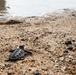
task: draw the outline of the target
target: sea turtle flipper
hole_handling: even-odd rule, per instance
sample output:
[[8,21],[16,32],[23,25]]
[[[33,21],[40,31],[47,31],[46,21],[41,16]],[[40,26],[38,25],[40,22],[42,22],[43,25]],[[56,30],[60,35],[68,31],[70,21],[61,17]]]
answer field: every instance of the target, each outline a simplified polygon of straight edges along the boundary
[[14,52],[16,50],[9,50],[9,52]]
[[5,59],[5,61],[10,61],[10,59]]
[[24,50],[24,52],[26,52],[30,55],[32,55],[32,52],[27,50]]

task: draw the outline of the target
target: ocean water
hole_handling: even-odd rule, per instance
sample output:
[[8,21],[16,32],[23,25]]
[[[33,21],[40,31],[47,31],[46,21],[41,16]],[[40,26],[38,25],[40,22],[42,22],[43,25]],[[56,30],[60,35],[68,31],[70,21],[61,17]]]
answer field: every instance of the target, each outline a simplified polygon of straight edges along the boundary
[[48,12],[52,12],[57,10],[67,8],[71,8],[75,9],[76,7],[76,0],[0,0],[0,17],[7,16],[20,16],[24,17],[31,16],[39,16]]

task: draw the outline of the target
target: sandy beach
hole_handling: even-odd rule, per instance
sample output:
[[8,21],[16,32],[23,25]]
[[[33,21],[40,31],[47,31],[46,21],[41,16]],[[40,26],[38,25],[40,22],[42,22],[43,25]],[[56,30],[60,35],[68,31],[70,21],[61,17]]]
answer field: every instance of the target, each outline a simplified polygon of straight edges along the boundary
[[[4,19],[0,19],[0,75],[36,75],[33,73],[38,72],[42,74],[40,75],[76,75],[76,11],[74,10],[64,9],[62,12],[58,13],[51,13],[41,16],[35,16],[22,18],[20,17],[15,17]],[[20,44],[24,44],[25,45],[25,49],[30,50],[32,52],[32,56],[28,55],[29,56],[26,56],[24,60],[20,60],[15,62],[6,62],[5,59],[9,57],[10,53],[9,50],[15,50]],[[68,39],[72,41],[72,45],[70,45],[74,48],[71,50],[68,49],[68,46],[65,45],[65,41]],[[68,50],[68,52],[66,53],[64,53],[64,50]]]

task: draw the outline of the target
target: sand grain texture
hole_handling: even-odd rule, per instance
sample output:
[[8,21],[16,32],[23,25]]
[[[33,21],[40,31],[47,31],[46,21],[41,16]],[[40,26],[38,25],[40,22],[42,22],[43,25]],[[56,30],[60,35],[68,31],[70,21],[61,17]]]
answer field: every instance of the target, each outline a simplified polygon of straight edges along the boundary
[[[34,72],[38,71],[43,75],[76,75],[76,15],[76,11],[72,10],[64,10],[63,12],[59,13],[49,14],[39,17],[34,17],[36,16],[24,18],[21,22],[23,23],[18,23],[14,24],[10,23],[9,25],[6,23],[5,22],[8,20],[1,19],[0,21],[1,23],[0,22],[0,75],[33,75]],[[31,50],[33,54],[32,56],[26,56],[24,60],[22,60],[15,62],[7,62],[3,61],[10,55],[9,50],[14,49],[16,49],[19,44],[24,44],[26,50],[26,48]],[[64,44],[67,39],[74,40],[75,40],[75,42],[73,42],[73,50],[68,50],[68,53],[64,55],[63,54],[64,49],[67,49],[67,46]],[[3,22],[3,24],[1,24],[2,22]]]

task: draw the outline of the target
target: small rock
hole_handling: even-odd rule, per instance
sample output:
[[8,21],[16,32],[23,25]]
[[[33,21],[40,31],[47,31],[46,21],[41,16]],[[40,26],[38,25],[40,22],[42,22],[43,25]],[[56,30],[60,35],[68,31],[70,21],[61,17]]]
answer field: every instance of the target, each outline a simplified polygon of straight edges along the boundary
[[64,60],[64,57],[62,57],[58,58],[62,61]]
[[35,38],[38,39],[38,37]]
[[4,64],[0,64],[0,69],[5,69],[5,65]]
[[66,49],[62,52],[67,53],[68,53],[68,49],[67,51]]
[[60,65],[56,64],[55,67],[58,68],[59,66]]
[[21,41],[25,41],[26,40],[22,38]]
[[73,40],[71,41],[75,42],[75,40]]
[[71,46],[68,47],[69,50],[73,50],[73,47]]
[[5,67],[10,67],[10,64],[9,63],[5,63]]
[[7,75],[13,75],[13,73],[9,72],[8,71]]
[[68,41],[65,41],[66,46],[67,45],[71,45],[72,44],[71,40],[66,40]]
[[76,14],[74,13],[73,12],[72,16],[76,17]]
[[35,72],[34,75],[41,75],[41,73],[37,72]]
[[30,71],[33,69],[28,69]]
[[6,21],[5,24],[16,24],[23,23],[17,20],[9,19],[11,20]]
[[31,62],[35,62],[35,60],[31,60]]
[[64,72],[66,67],[61,67],[61,71],[63,71]]
[[69,56],[70,59],[73,59],[73,56]]

